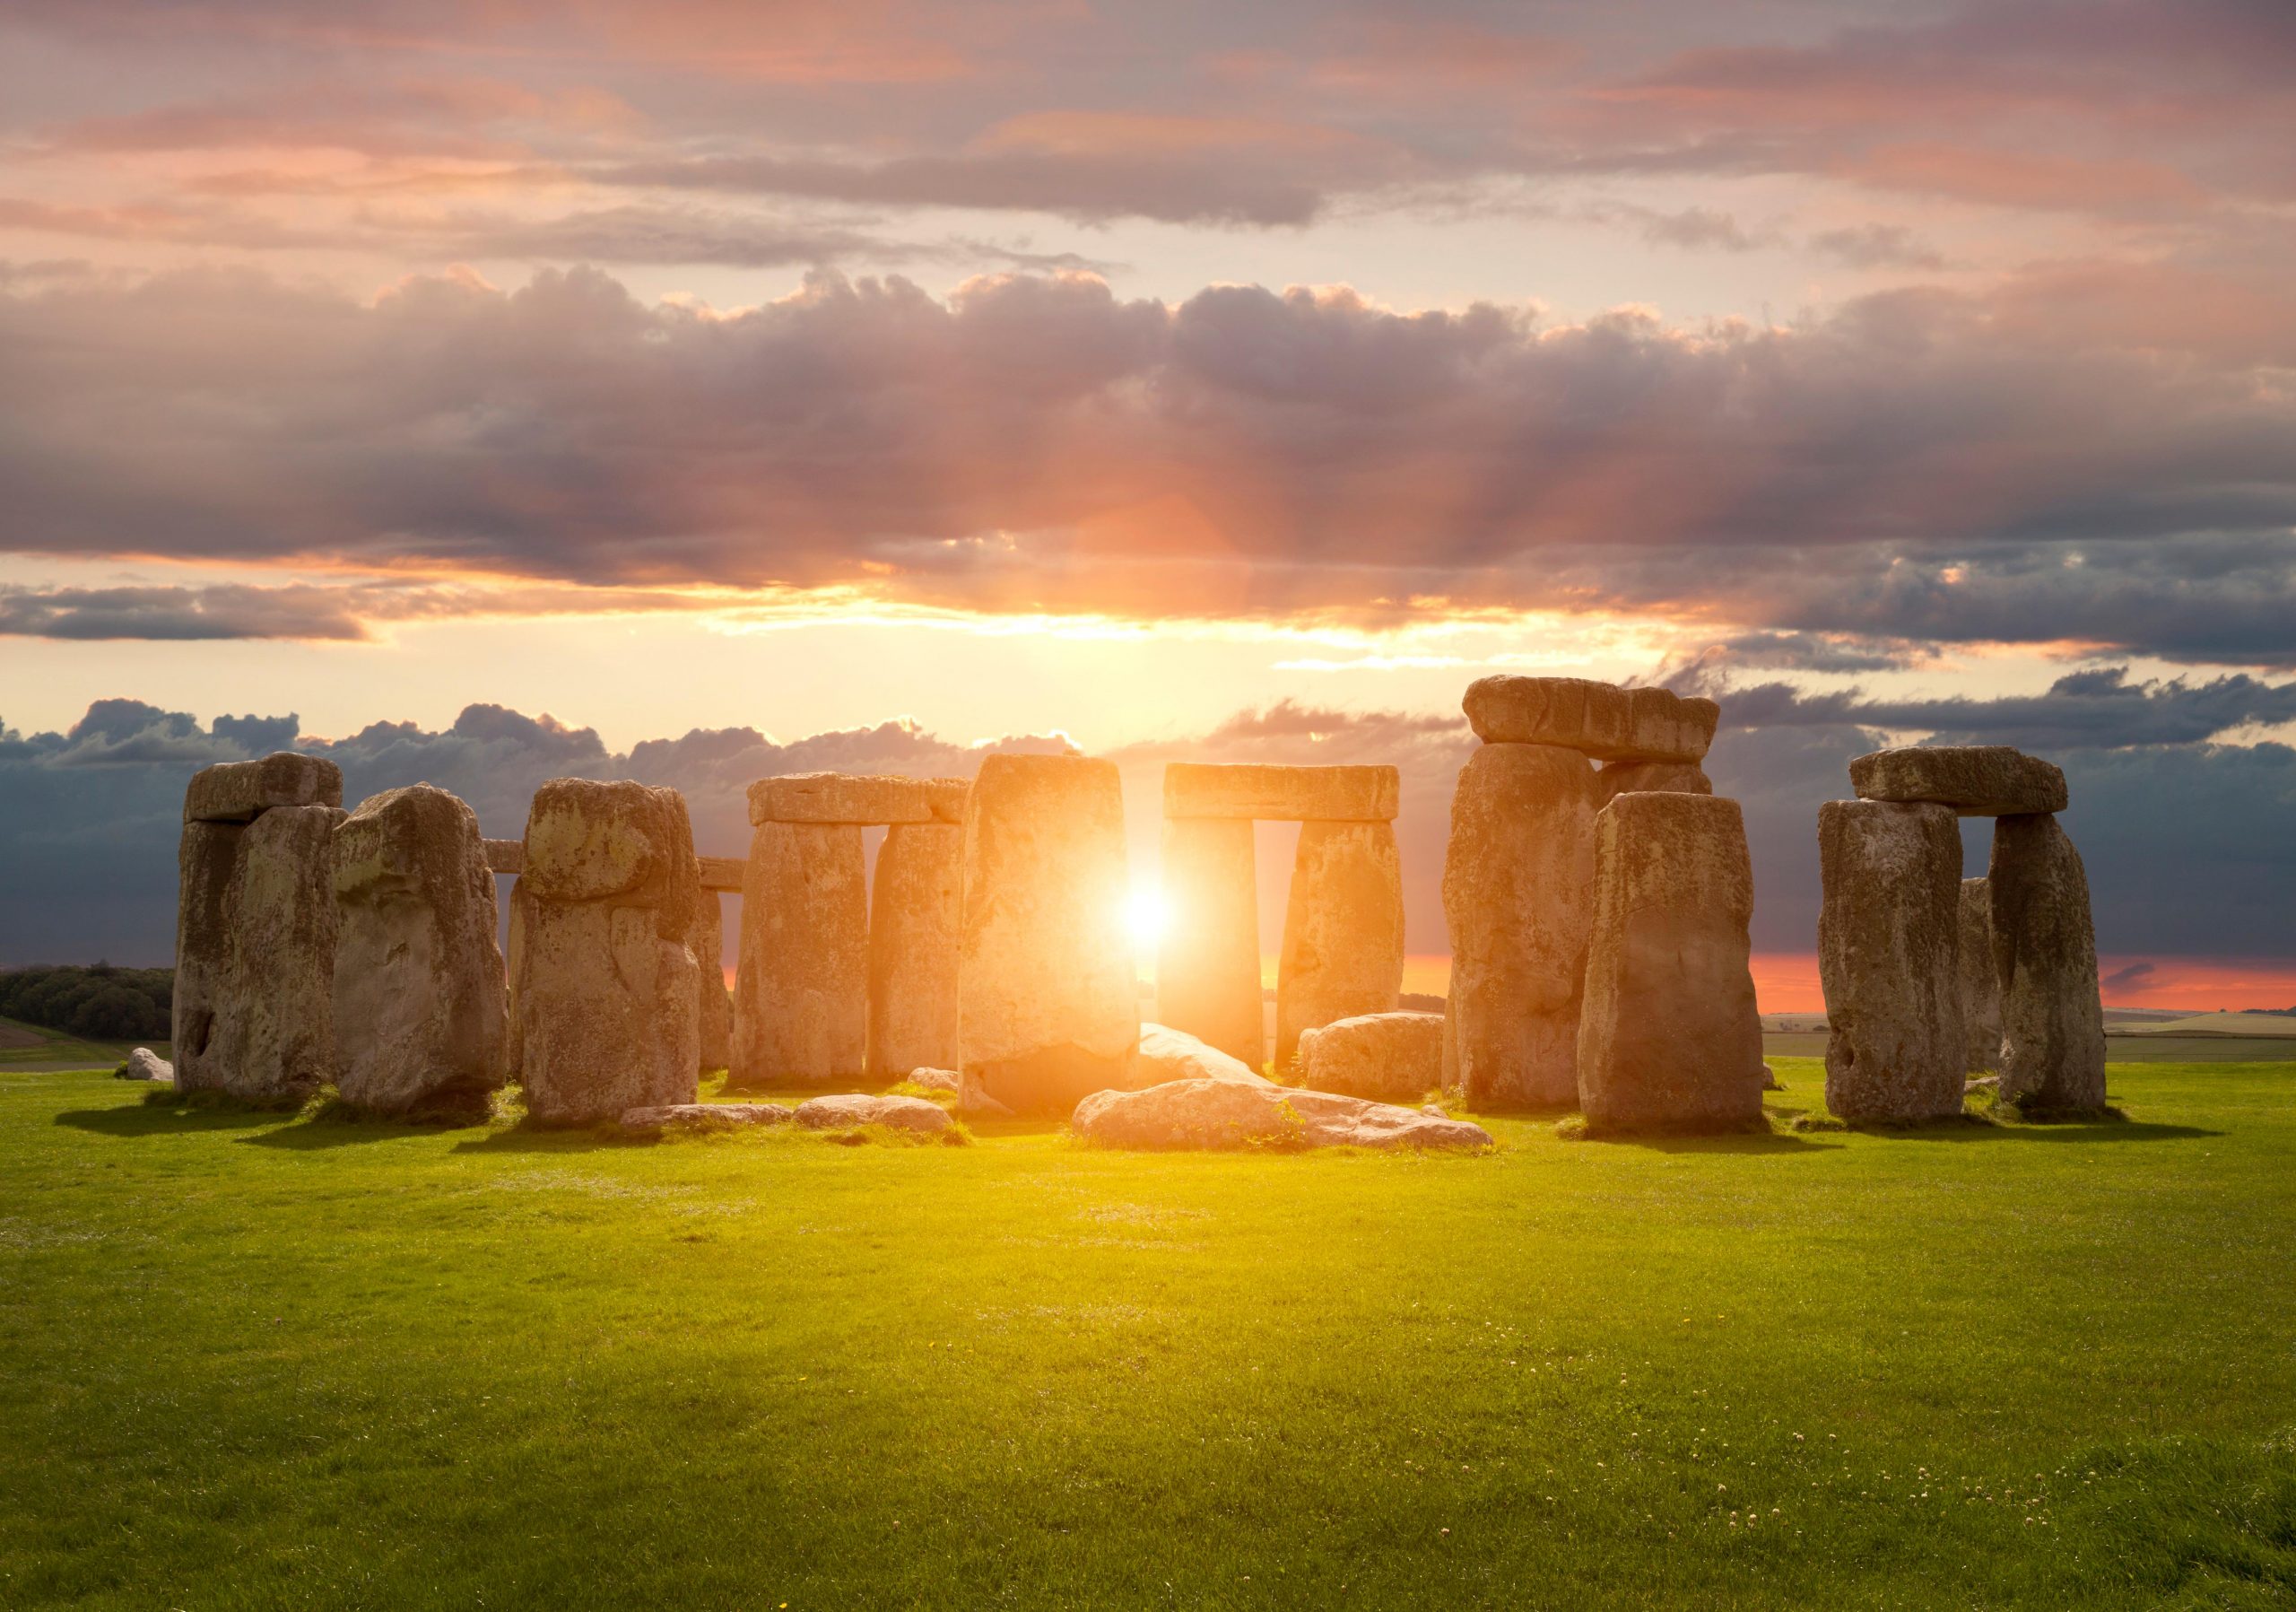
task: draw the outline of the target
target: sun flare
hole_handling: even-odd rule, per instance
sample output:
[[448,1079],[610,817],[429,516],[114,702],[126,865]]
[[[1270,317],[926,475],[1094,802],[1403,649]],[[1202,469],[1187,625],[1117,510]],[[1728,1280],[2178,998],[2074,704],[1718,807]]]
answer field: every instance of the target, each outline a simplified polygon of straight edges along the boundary
[[1161,887],[1150,884],[1135,885],[1126,897],[1124,905],[1124,918],[1126,928],[1137,944],[1144,946],[1152,945],[1161,940],[1170,926],[1172,914],[1170,900]]

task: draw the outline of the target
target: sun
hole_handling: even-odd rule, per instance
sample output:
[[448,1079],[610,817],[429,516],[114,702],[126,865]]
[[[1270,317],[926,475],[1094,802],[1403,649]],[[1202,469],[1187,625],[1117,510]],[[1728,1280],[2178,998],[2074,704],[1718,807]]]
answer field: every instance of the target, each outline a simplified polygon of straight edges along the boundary
[[1170,928],[1172,915],[1169,899],[1160,887],[1151,884],[1138,884],[1132,889],[1125,900],[1123,910],[1126,926],[1137,944],[1144,946],[1153,945],[1161,940]]

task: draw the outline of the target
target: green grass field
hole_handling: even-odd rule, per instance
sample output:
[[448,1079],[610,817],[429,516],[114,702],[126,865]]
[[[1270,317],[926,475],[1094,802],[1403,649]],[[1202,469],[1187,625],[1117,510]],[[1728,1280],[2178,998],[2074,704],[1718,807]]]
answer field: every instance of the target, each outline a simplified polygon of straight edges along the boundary
[[[787,1134],[639,1145],[502,1128],[449,1131],[183,1108],[100,1075],[0,1073],[0,1608],[603,1607],[2266,1608],[2296,1598],[2296,1064],[2116,1066],[2126,1123],[1632,1144],[1561,1141],[1545,1124],[1500,1120],[1492,1156],[1118,1155],[1013,1124],[969,1147],[846,1146]],[[1815,1066],[1786,1060],[1781,1111],[1815,1102]]]

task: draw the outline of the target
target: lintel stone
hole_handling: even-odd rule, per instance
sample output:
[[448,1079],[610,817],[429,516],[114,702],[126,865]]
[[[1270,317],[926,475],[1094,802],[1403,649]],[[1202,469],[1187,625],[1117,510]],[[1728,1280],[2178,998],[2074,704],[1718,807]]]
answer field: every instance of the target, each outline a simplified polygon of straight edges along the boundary
[[1476,736],[1485,743],[1541,744],[1575,750],[1600,761],[1699,762],[1709,750],[1718,721],[1719,705],[1709,699],[1682,696],[1657,687],[1626,688],[1584,679],[1497,675],[1479,679],[1468,687],[1462,706]]
[[1926,802],[1950,806],[1960,816],[1996,816],[2056,814],[2067,808],[2068,792],[2064,774],[2057,766],[2005,745],[1909,746],[1881,750],[1852,760],[1848,768],[1856,795],[1864,799],[1906,803]]
[[753,782],[748,789],[749,816],[753,827],[772,822],[862,825],[926,823],[936,820],[929,786],[923,780],[893,775],[848,775],[831,771],[771,777]]
[[315,805],[340,808],[344,786],[340,769],[335,762],[298,752],[278,752],[257,760],[213,764],[195,773],[186,792],[183,822],[248,823],[267,809]]

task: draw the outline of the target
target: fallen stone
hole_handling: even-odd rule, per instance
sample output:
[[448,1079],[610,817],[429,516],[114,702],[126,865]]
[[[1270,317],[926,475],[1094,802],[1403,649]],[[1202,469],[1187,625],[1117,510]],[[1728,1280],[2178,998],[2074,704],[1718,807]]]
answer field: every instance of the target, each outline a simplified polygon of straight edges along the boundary
[[1083,1095],[1119,1084],[1140,1029],[1133,939],[1122,920],[1129,886],[1119,774],[1112,762],[1074,756],[993,754],[984,760],[967,803],[960,956],[961,1067],[970,1087],[1018,1112],[1066,1114]]
[[336,916],[331,887],[334,825],[344,816],[339,807],[311,806],[269,807],[237,833],[229,876],[212,919],[222,939],[218,959],[212,937],[196,992],[210,1010],[204,1024],[177,1050],[177,1084],[181,1090],[212,1089],[250,1102],[285,1103],[299,1101],[335,1075],[332,999]]
[[1621,794],[1640,792],[1671,792],[1712,795],[1712,784],[1697,762],[1628,761],[1606,763],[1596,773],[1596,793],[1598,808]]
[[117,1077],[140,1082],[172,1084],[175,1077],[172,1065],[159,1057],[148,1048],[138,1047],[133,1049],[117,1073]]
[[1577,1045],[1586,950],[1592,919],[1596,799],[1595,774],[1583,754],[1560,746],[1513,743],[1486,745],[1472,754],[1456,785],[1441,888],[1454,958],[1446,1012],[1451,1019],[1442,1082],[1482,1111],[1571,1107],[1578,1102]]
[[961,1078],[956,1071],[950,1069],[921,1067],[910,1070],[905,1077],[909,1083],[925,1089],[957,1093],[961,1090]]
[[1476,680],[1466,692],[1462,704],[1474,731],[1483,742],[1556,745],[1605,761],[1699,762],[1708,751],[1718,721],[1719,708],[1711,699],[1682,697],[1662,688],[1626,688],[1582,679],[1498,675]]
[[1944,805],[1835,800],[1820,806],[1819,835],[1823,892],[1819,928],[1819,964],[1828,1017],[1826,1105],[1842,1120],[1915,1123],[1961,1113],[1966,1048],[1961,1019],[1958,963],[1961,841],[1953,810]]
[[[698,1067],[704,1072],[730,1067],[734,1002],[726,984],[723,956],[723,909],[717,892],[705,879],[695,909],[695,920],[690,942],[696,962]],[[711,858],[697,858],[705,876]]]
[[183,822],[247,823],[274,807],[309,806],[341,807],[343,789],[340,768],[334,762],[297,752],[277,752],[257,760],[212,764],[195,774],[187,789]]
[[1167,818],[1162,826],[1161,886],[1170,914],[1158,949],[1156,1011],[1163,1021],[1256,1067],[1265,1057],[1254,824],[1249,819]]
[[771,1103],[711,1103],[693,1102],[631,1108],[620,1116],[619,1124],[622,1129],[638,1132],[718,1132],[789,1125],[796,1114],[790,1107]]
[[530,1119],[539,1124],[587,1124],[617,1119],[629,1110],[694,1102],[700,1054],[697,998],[699,966],[691,944],[701,896],[685,803],[677,791],[630,782],[559,779],[546,781],[533,797],[526,841],[526,868],[513,894],[513,965],[519,1068]]
[[1737,801],[1679,792],[1635,792],[1614,798],[1596,818],[1596,894],[1576,1061],[1580,1105],[1589,1130],[1747,1128],[1760,1121],[1765,1073],[1760,1019],[1749,965],[1754,879]]
[[1968,1079],[1965,1084],[1965,1091],[1970,1093],[1984,1091],[1998,1091],[2002,1078],[1997,1075],[1988,1075]]
[[888,775],[856,775],[822,772],[778,776],[752,782],[748,790],[749,815],[753,826],[775,822],[817,824],[872,825],[926,823],[934,820],[926,783],[915,779]]
[[962,906],[963,833],[961,824],[936,822],[889,826],[876,861],[871,890],[867,942],[866,1071],[873,1081],[891,1081],[920,1066],[953,1067],[959,1060],[958,958]]
[[2003,1032],[1999,990],[1995,971],[1991,906],[1988,881],[1981,877],[1962,880],[1960,890],[1958,939],[1958,976],[1965,1047],[1964,1072],[1991,1071],[1997,1067]]
[[1074,1136],[1110,1146],[1139,1150],[1325,1147],[1332,1146],[1468,1148],[1489,1146],[1492,1138],[1478,1126],[1422,1112],[1416,1109],[1375,1102],[1335,1094],[1214,1079],[1174,1081],[1135,1092],[1105,1091],[1080,1102],[1070,1123]]
[[1284,821],[1391,821],[1398,815],[1399,771],[1392,765],[1306,765],[1172,762],[1164,772],[1164,815],[1167,819],[1233,819]]
[[1379,822],[1309,822],[1300,834],[1289,895],[1278,970],[1276,1067],[1289,1067],[1302,1031],[1357,1015],[1391,1011],[1397,1006],[1404,959],[1404,919],[1399,862],[1392,824]]
[[1236,1058],[1205,1043],[1198,1038],[1166,1025],[1148,1022],[1141,1026],[1140,1038],[1130,1058],[1124,1080],[1112,1089],[1136,1090],[1180,1079],[1203,1078],[1230,1080],[1268,1087],[1275,1084]]
[[2058,767],[2006,746],[1908,746],[1883,750],[1857,757],[1848,766],[1857,796],[1871,801],[1943,803],[1962,816],[2058,813],[2067,807],[2068,793],[2064,775]]
[[425,783],[371,796],[334,830],[332,891],[336,913],[332,1000],[338,1090],[344,1102],[370,1112],[481,1111],[505,1079],[508,1000],[503,958],[498,946],[495,882],[475,813],[459,798]]
[[852,1094],[812,1098],[795,1109],[795,1122],[806,1128],[825,1129],[875,1125],[924,1133],[947,1132],[954,1128],[955,1121],[942,1106],[926,1099],[907,1096]]
[[853,825],[767,821],[754,832],[743,900],[729,1080],[736,1088],[857,1080],[865,1075],[869,1010],[869,919],[866,868],[861,828]]
[[1762,1086],[1763,1091],[1782,1091],[1787,1089],[1784,1084],[1778,1078],[1773,1068],[1765,1062],[1761,1067]]
[[1996,824],[1988,870],[1994,966],[1999,988],[2002,1033],[1998,1063],[2002,1098],[2027,1108],[2068,1113],[2097,1111],[2106,1108],[2106,1047],[2089,889],[2081,856],[2053,815],[2005,815]]
[[1444,1015],[1398,1011],[1351,1016],[1301,1033],[1299,1059],[1306,1087],[1383,1102],[1417,1102],[1443,1084]]

